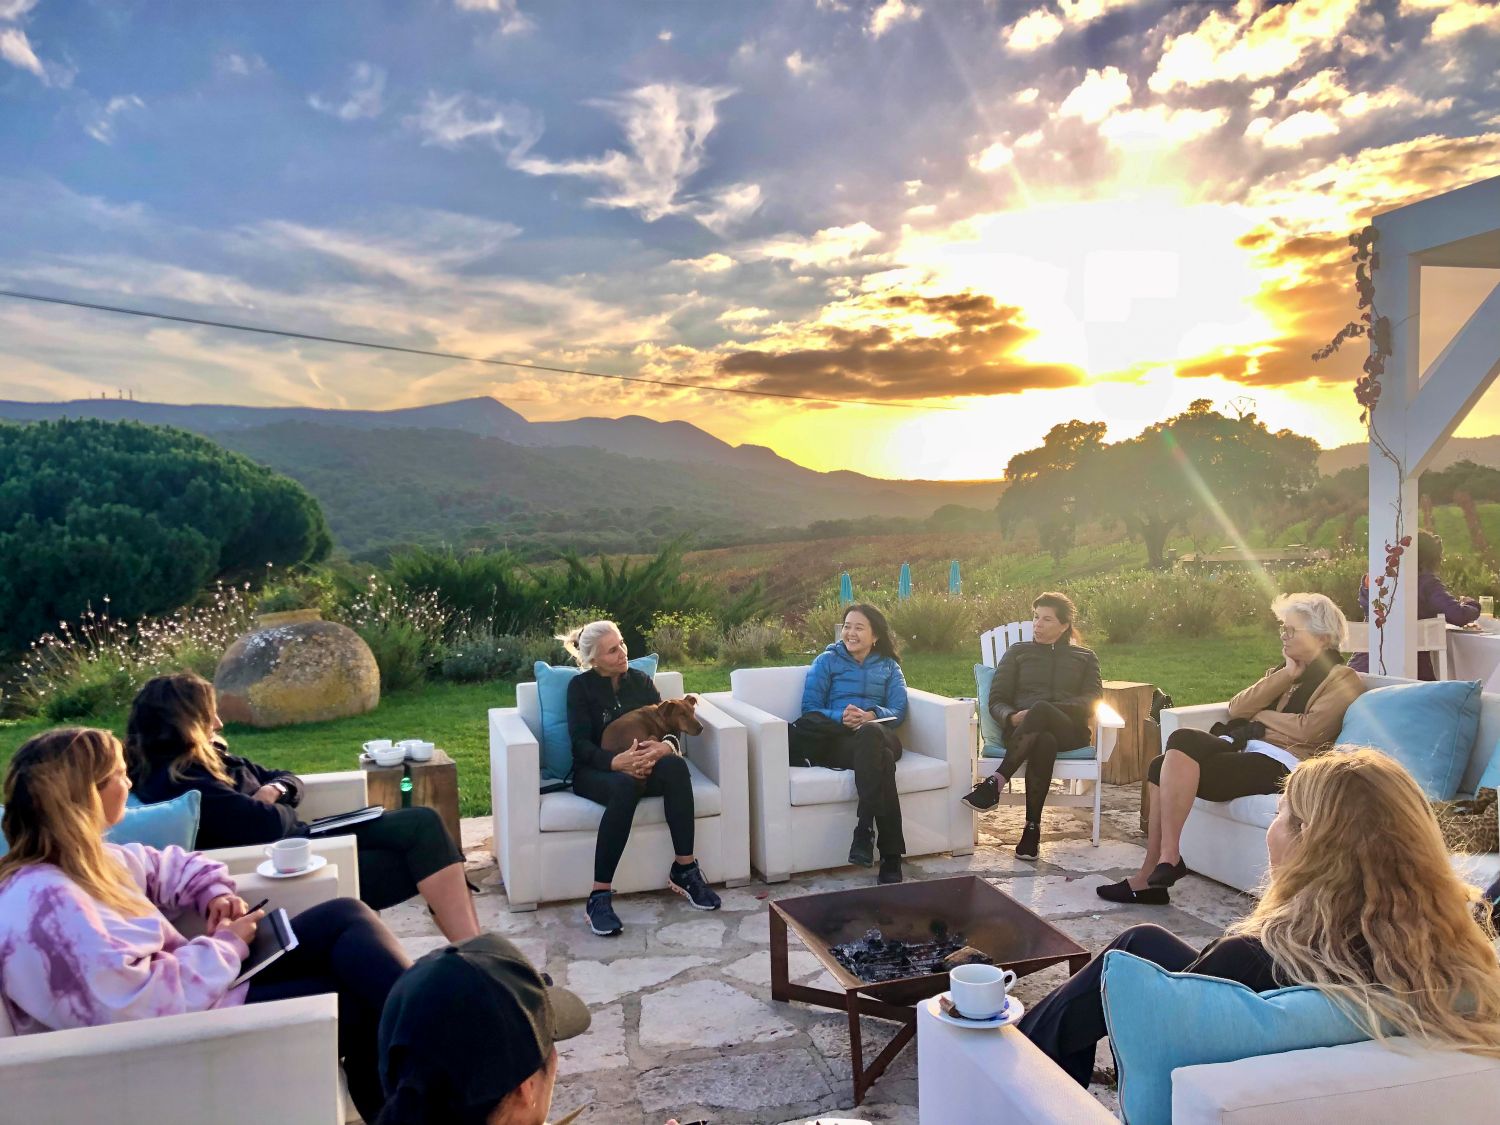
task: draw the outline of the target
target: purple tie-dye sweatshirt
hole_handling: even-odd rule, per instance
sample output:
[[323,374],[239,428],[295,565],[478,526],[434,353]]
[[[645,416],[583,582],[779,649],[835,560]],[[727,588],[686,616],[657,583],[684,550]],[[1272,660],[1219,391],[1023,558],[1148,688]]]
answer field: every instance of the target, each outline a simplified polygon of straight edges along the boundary
[[187,939],[168,921],[189,910],[201,915],[214,897],[236,889],[224,865],[197,853],[172,846],[162,851],[138,844],[108,845],[105,849],[122,864],[154,909],[141,917],[127,917],[93,899],[55,865],[38,863],[18,870],[0,886],[0,1001],[17,1034],[99,1025],[243,1004],[246,986],[230,989],[249,950],[230,932]]

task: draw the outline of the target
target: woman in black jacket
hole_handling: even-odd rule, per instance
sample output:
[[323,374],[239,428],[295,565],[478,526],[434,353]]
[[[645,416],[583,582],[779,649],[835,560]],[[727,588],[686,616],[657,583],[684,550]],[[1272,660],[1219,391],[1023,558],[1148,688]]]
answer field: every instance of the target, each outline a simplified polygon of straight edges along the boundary
[[661,702],[661,697],[649,675],[629,667],[627,648],[617,625],[604,619],[586,624],[559,638],[582,670],[567,686],[568,723],[573,757],[572,786],[575,794],[604,806],[596,843],[593,886],[584,911],[593,934],[610,937],[622,932],[623,924],[612,908],[612,881],[629,836],[637,804],[643,796],[661,796],[675,855],[669,874],[669,886],[700,911],[720,908],[720,897],[709,887],[694,856],[694,801],[690,774],[675,737],[635,743],[630,749],[614,754],[602,748],[604,728],[625,713]]
[[1026,823],[1015,853],[1022,859],[1038,858],[1041,814],[1049,789],[1057,754],[1087,746],[1091,740],[1089,722],[1103,694],[1100,670],[1095,653],[1076,642],[1073,627],[1076,611],[1073,601],[1060,592],[1045,592],[1033,601],[1033,640],[1009,645],[996,668],[987,702],[988,710],[1003,730],[1005,755],[997,773],[981,781],[963,800],[971,807],[982,812],[998,804],[1000,783],[1012,779],[1024,766],[1026,786]]
[[[200,825],[196,845],[200,850],[271,843],[284,838],[308,835],[296,812],[305,790],[301,779],[289,771],[273,770],[227,752],[212,685],[196,674],[188,672],[152,678],[134,698],[127,724],[126,753],[132,784],[146,804],[169,800],[191,789],[201,793]],[[434,809],[416,808],[387,811],[377,818],[340,831],[357,837],[361,900],[375,910],[387,909],[420,894],[430,906],[438,926],[450,941],[463,941],[481,932],[464,871],[463,856]]]

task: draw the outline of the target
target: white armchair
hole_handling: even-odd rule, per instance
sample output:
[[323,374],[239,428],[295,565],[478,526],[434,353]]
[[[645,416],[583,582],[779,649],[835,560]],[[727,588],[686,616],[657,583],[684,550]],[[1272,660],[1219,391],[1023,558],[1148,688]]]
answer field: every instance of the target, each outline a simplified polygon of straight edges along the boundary
[[[0,1125],[77,1125],[81,1122],[109,1121],[117,1125],[159,1125],[188,1118],[224,1125],[263,1125],[269,1118],[286,1125],[336,1125],[347,1119],[338,1056],[336,997],[330,994],[103,1026],[16,1036],[0,1008]],[[341,865],[333,862],[319,871],[295,880],[268,880],[256,875],[236,876],[237,892],[253,901],[265,896],[292,914],[341,894]],[[188,937],[202,932],[202,919],[182,915],[174,922]],[[325,842],[341,857],[354,854],[352,837]]]
[[[703,697],[743,724],[748,734],[751,826],[751,865],[768,883],[787,879],[794,873],[845,866],[855,819],[856,797],[852,772],[789,765],[787,727],[799,717],[807,667],[737,669],[731,673],[731,691]],[[975,840],[973,814],[960,802],[971,786],[972,752],[969,729],[973,703],[908,688],[909,710],[905,722],[896,730],[905,750],[895,769],[908,855],[973,853]]]
[[[603,807],[569,791],[540,794],[540,705],[536,683],[517,684],[517,707],[489,710],[494,850],[512,912],[535,909],[538,903],[585,898],[593,884],[593,854]],[[750,837],[746,731],[740,723],[700,696],[696,714],[704,729],[701,735],[683,737],[683,749],[692,779],[695,807],[695,841],[697,857],[708,882],[734,887],[750,881]],[[613,885],[618,892],[665,889],[673,851],[660,797],[642,799]],[[654,682],[663,699],[683,697],[682,674],[658,671]]]

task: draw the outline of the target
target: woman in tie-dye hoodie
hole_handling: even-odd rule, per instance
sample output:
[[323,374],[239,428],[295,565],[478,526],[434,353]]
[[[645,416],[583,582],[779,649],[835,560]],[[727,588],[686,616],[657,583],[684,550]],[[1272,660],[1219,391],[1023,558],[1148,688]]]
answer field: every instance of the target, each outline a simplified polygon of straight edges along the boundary
[[[233,988],[262,912],[249,913],[224,865],[199,852],[105,843],[102,833],[123,818],[129,786],[121,743],[106,731],[67,727],[35,736],[17,750],[5,779],[3,830],[10,851],[0,859],[0,1006],[18,1034],[113,1023],[323,992],[338,993],[340,1047],[352,1097],[365,1120],[374,1120],[383,1104],[376,1065],[378,1025],[386,994],[410,961],[373,912],[354,899],[331,900],[298,915],[292,921],[300,945],[248,982]],[[207,933],[189,940],[170,921],[189,912],[205,916]]]

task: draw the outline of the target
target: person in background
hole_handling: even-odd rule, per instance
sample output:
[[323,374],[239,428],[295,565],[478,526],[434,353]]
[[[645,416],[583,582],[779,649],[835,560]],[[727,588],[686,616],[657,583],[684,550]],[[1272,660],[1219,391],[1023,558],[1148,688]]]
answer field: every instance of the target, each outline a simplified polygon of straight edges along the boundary
[[997,805],[1001,785],[1025,769],[1026,799],[1025,825],[1015,853],[1021,859],[1037,859],[1039,852],[1041,815],[1050,787],[1057,754],[1090,745],[1089,722],[1104,692],[1096,653],[1082,645],[1074,629],[1076,606],[1062,593],[1046,592],[1033,601],[1033,640],[1011,644],[1000,658],[985,706],[1003,730],[1005,754],[997,773],[983,780],[962,800],[979,812]]
[[1105,951],[1124,950],[1174,972],[1188,972],[1236,981],[1258,992],[1299,984],[1314,986],[1335,1001],[1373,1040],[1402,1035],[1421,1043],[1500,1059],[1500,970],[1493,943],[1497,938],[1477,891],[1455,874],[1430,804],[1413,778],[1392,757],[1368,748],[1337,747],[1292,771],[1266,839],[1270,868],[1268,885],[1249,915],[1200,952],[1158,926],[1130,927],[1087,966],[1025,1014],[1018,1028],[1080,1084],[1089,1084],[1099,1041],[1106,1035],[1101,987]]
[[[110,1024],[325,993],[338,994],[338,1045],[352,1099],[364,1119],[371,1122],[383,1107],[376,1052],[379,1023],[386,996],[411,961],[369,906],[348,898],[323,902],[290,919],[299,944],[244,984],[235,985],[263,912],[249,911],[224,865],[198,852],[106,843],[102,834],[123,819],[130,785],[121,744],[109,731],[65,727],[34,736],[18,749],[5,776],[3,831],[10,850],[0,860],[0,1004],[18,1034]],[[204,917],[206,934],[188,940],[172,922],[190,913]],[[267,1074],[267,1090],[274,1092],[276,1075]]]
[[1181,834],[1197,797],[1218,803],[1249,795],[1278,793],[1286,776],[1337,738],[1348,706],[1365,690],[1359,676],[1342,663],[1341,648],[1347,638],[1347,624],[1339,608],[1323,594],[1298,593],[1279,596],[1270,607],[1279,619],[1283,662],[1229,701],[1230,730],[1220,733],[1180,727],[1168,738],[1166,750],[1148,765],[1149,817],[1147,850],[1141,869],[1126,880],[1096,887],[1098,896],[1112,902],[1164,905],[1169,901],[1168,889],[1189,871],[1180,851]]
[[708,884],[695,857],[694,800],[691,775],[675,734],[658,741],[638,742],[618,754],[602,749],[604,728],[625,713],[662,702],[651,676],[629,667],[627,646],[616,623],[601,619],[586,624],[559,638],[582,671],[567,686],[567,717],[573,757],[572,788],[578,796],[605,806],[596,840],[593,887],[585,905],[585,917],[594,935],[615,937],[624,927],[612,906],[612,883],[630,834],[637,805],[642,797],[661,796],[675,855],[668,876],[670,888],[698,910],[718,910],[722,901]]
[[[128,717],[126,747],[132,780],[140,797],[149,804],[169,800],[193,788],[202,795],[198,848],[208,849],[263,844],[307,834],[307,826],[296,815],[304,784],[292,772],[268,769],[246,758],[232,756],[218,734],[222,729],[213,686],[197,674],[186,672],[152,678],[137,694]],[[462,940],[479,934],[479,924],[465,874],[463,856],[438,814],[428,807],[384,811],[381,816],[340,831],[357,839],[361,901],[380,911],[421,895],[427,902],[440,929],[449,940]]]
[[893,728],[905,720],[908,707],[907,690],[897,650],[884,614],[874,606],[860,603],[845,609],[840,639],[815,658],[805,680],[800,717],[788,728],[789,764],[854,771],[858,810],[848,859],[852,865],[872,867],[878,843],[881,858],[878,881],[884,885],[903,881],[901,859],[905,851],[902,815],[894,772],[904,749]]
[[[1468,596],[1454,597],[1447,589],[1438,574],[1443,554],[1442,538],[1426,529],[1417,532],[1417,617],[1421,619],[1441,617],[1450,625],[1463,626],[1476,621],[1480,615],[1480,605],[1477,599]],[[1437,679],[1430,651],[1420,651],[1418,655],[1418,678],[1424,680]],[[1348,666],[1356,672],[1369,673],[1369,652],[1352,654]],[[1369,618],[1369,575],[1362,578],[1358,597],[1364,617]]]

